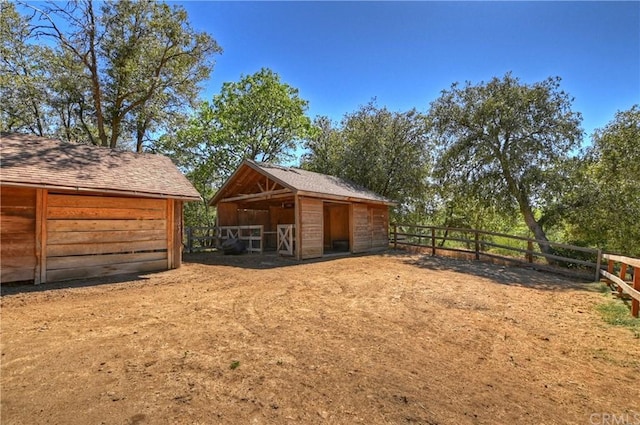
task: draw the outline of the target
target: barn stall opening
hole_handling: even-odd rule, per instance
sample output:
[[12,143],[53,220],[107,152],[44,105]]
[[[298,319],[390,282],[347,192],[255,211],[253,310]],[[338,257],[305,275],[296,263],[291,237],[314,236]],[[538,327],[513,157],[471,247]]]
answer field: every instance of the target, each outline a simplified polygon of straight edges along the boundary
[[211,199],[210,205],[217,207],[217,225],[221,239],[237,238],[243,241],[249,252],[277,251],[282,254],[293,256],[300,260],[342,253],[356,253],[387,249],[389,245],[389,207],[396,203],[364,188],[342,179],[301,169],[245,160]]

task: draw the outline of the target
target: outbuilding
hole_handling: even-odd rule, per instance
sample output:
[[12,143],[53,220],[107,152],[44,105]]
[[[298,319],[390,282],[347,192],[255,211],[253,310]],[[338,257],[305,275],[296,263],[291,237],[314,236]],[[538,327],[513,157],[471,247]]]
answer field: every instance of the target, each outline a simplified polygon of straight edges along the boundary
[[159,155],[137,153],[63,142],[29,135],[2,133],[0,137],[0,254],[0,282],[31,281],[38,283],[130,273],[148,272],[176,268],[181,265],[182,245],[183,202],[200,200],[200,195],[169,158]]
[[342,253],[357,253],[387,249],[389,244],[389,207],[396,203],[343,179],[296,168],[245,160],[210,201],[210,205],[217,207],[217,224],[221,240],[233,238],[241,239],[249,251],[264,251],[273,250],[285,255],[290,255],[300,260]]

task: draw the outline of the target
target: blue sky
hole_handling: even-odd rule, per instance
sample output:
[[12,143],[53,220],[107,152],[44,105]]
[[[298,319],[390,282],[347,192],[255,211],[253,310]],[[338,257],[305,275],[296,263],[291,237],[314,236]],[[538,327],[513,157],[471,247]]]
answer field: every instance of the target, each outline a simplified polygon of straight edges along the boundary
[[583,114],[583,126],[587,135],[610,122],[617,110],[627,109],[640,101],[640,2],[238,2],[188,1],[179,3],[186,7],[194,28],[209,32],[225,50],[216,59],[216,66],[202,97],[209,100],[225,81],[235,81],[264,67],[270,68],[281,76],[282,81],[299,89],[301,97],[309,101],[309,116],[326,115],[337,121],[375,96],[379,105],[395,111],[403,111],[413,108],[426,112],[430,103],[454,82],[480,83],[510,71],[525,83],[540,81],[550,76],[561,76],[562,88],[574,97],[573,109]]

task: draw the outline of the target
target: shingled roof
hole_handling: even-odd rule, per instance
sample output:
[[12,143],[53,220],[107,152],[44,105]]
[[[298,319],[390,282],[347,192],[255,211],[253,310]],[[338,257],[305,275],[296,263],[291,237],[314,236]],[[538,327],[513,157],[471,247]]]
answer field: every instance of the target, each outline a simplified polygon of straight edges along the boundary
[[297,168],[245,160],[231,177],[226,182],[210,202],[210,205],[215,205],[223,198],[228,196],[235,176],[245,167],[249,167],[263,175],[277,182],[284,187],[289,189],[293,192],[307,196],[339,198],[343,198],[355,201],[362,201],[378,203],[395,206],[395,202],[377,194],[361,186],[341,178]]
[[189,200],[201,200],[200,195],[190,182],[176,167],[169,158],[161,155],[115,150],[93,146],[67,143],[61,141],[24,134],[14,134],[2,133],[0,137],[0,181],[3,185],[26,186],[79,191],[92,191],[149,197],[159,197]]

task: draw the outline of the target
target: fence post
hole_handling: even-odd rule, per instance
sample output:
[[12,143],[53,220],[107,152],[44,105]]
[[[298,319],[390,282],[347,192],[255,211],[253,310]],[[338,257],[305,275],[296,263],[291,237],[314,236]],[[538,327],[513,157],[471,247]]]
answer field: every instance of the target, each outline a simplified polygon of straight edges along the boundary
[[397,250],[397,224],[395,224],[393,225],[394,241],[394,250]]
[[186,228],[187,238],[187,251],[188,253],[192,253],[193,245],[193,240],[192,227],[188,227]]
[[533,263],[533,241],[529,240],[527,242],[527,249],[526,258],[528,262],[529,263]]
[[480,252],[479,239],[479,234],[477,229],[474,230],[475,242],[475,259],[478,260],[480,259],[479,250]]
[[[626,282],[627,267],[627,263],[622,262],[621,265],[620,271],[620,275],[619,276],[622,281]],[[618,296],[622,296],[623,292],[622,288],[619,284],[617,288],[618,290]]]
[[[640,267],[634,265],[633,280],[633,289],[640,291]],[[633,317],[639,317],[640,309],[640,301],[634,298],[632,298],[631,313]]]
[[602,258],[602,251],[603,250],[599,249],[597,251],[597,257],[595,275],[595,282],[599,282],[600,280],[600,273]]
[[431,227],[431,242],[432,256],[434,256],[436,255],[436,251],[435,234],[435,227]]

